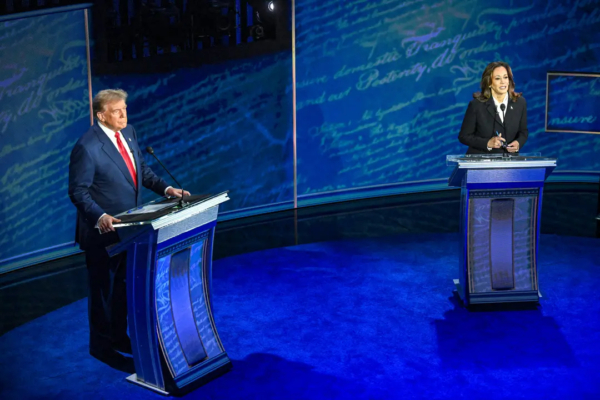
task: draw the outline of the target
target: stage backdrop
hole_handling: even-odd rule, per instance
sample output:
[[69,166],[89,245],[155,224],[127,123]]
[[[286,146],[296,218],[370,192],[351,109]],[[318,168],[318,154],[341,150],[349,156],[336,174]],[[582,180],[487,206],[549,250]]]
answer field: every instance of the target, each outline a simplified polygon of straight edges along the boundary
[[596,1],[515,0],[504,2],[446,0],[442,1],[332,0],[297,0],[296,4],[298,185],[299,205],[327,200],[366,196],[377,193],[420,190],[445,187],[450,170],[445,164],[445,154],[463,154],[467,148],[458,142],[457,137],[467,105],[478,88],[483,69],[490,61],[503,60],[511,64],[518,91],[522,92],[528,103],[529,140],[522,150],[559,158],[558,167],[552,178],[585,179],[588,171],[600,172],[600,134],[545,133],[546,75],[548,71],[600,72],[600,4]]
[[[522,150],[559,158],[559,166],[550,179],[597,180],[600,169],[600,135],[545,131],[546,79],[547,71],[600,72],[600,12],[597,1],[567,1],[517,0],[492,5],[484,1],[370,1],[296,0],[297,139],[299,205],[421,190],[444,189],[451,169],[445,165],[445,155],[467,151],[456,139],[467,105],[478,86],[482,70],[490,61],[503,60],[512,64],[518,91],[522,91],[528,103],[530,139]],[[197,194],[230,190],[232,200],[224,205],[225,218],[287,208],[293,205],[292,56],[290,51],[193,69],[182,69],[163,74],[95,76],[93,80],[93,91],[116,86],[129,91],[129,119],[138,131],[142,147],[151,145],[184,187]],[[4,21],[0,27],[0,136],[1,185],[0,197],[0,266],[25,254],[43,254],[73,242],[75,210],[66,196],[69,149],[89,125],[82,10],[28,19]],[[577,107],[584,97],[578,82],[556,81],[555,93],[567,95],[552,99],[553,124],[561,125],[565,106],[585,112],[586,121],[595,123],[596,107]],[[159,175],[169,178],[149,156],[145,157]],[[597,93],[597,84],[590,85],[587,95]]]
[[52,14],[44,15],[33,13],[19,19],[0,18],[0,225],[0,273],[4,265],[19,263],[22,257],[41,261],[51,253],[55,255],[73,251],[76,213],[67,196],[68,165],[70,152],[75,142],[90,123],[84,11],[81,6],[54,9]]

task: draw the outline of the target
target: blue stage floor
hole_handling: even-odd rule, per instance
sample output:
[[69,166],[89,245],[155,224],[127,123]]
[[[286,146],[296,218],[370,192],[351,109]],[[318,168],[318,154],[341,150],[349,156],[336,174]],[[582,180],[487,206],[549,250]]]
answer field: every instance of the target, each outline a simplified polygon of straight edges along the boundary
[[[600,239],[549,235],[541,236],[539,259],[539,281],[543,297],[538,308],[465,310],[452,295],[452,279],[457,277],[458,234],[423,233],[317,243],[259,251],[214,261],[213,302],[217,327],[234,367],[232,371],[184,397],[191,399],[509,399],[600,399]],[[127,374],[113,369],[87,355],[87,301],[83,299],[18,327],[0,337],[1,368],[0,399],[160,399],[164,397],[124,381]]]

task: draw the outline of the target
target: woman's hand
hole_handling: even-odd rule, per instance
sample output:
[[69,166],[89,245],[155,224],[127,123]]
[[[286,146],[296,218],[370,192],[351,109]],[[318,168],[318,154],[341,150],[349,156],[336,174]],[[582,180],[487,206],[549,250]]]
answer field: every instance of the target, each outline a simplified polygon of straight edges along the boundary
[[501,148],[504,141],[505,142],[506,142],[504,138],[502,138],[501,133],[499,136],[495,136],[490,139],[487,144],[487,147],[490,148]]
[[506,148],[508,152],[513,153],[518,152],[520,147],[519,142],[515,140],[516,141],[511,142]]

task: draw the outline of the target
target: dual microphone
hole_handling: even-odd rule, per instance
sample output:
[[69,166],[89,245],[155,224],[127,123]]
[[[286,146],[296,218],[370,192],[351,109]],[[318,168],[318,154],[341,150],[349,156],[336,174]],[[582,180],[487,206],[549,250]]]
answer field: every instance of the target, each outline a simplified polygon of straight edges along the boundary
[[146,149],[147,153],[153,156],[158,162],[161,166],[175,182],[179,187],[181,191],[181,196],[178,203],[179,207],[182,208],[186,206],[187,204],[184,200],[184,191],[182,186],[175,178],[166,167],[159,159],[155,154],[153,149],[150,145]]

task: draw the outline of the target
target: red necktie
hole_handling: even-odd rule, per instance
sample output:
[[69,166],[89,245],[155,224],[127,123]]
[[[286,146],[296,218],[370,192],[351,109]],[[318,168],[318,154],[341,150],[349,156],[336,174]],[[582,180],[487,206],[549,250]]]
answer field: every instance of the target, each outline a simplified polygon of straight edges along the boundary
[[125,162],[133,180],[135,188],[136,187],[137,189],[137,177],[135,169],[131,158],[125,148],[120,138],[120,136],[119,132],[115,132],[115,136],[117,143],[118,148]]

